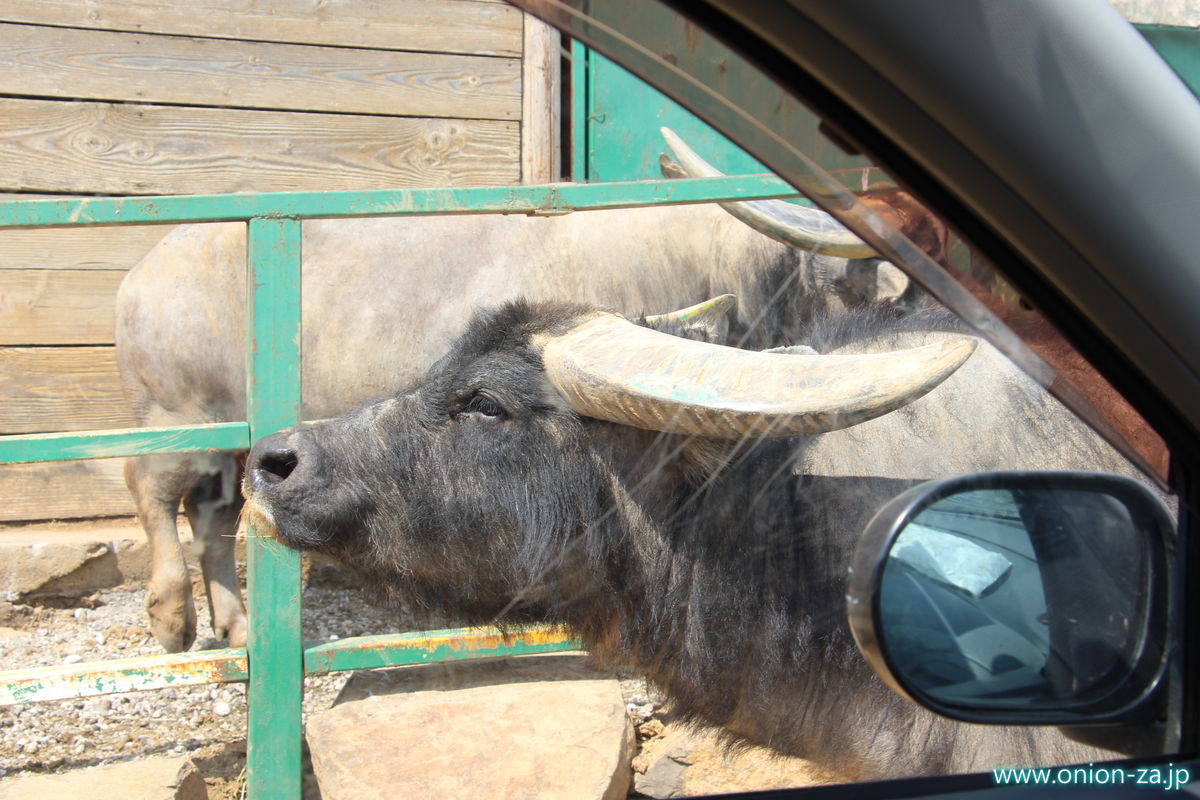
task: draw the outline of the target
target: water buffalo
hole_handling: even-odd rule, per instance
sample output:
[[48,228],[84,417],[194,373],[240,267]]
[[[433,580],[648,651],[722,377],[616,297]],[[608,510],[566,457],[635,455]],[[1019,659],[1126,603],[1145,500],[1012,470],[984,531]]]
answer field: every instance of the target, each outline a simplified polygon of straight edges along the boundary
[[719,346],[720,326],[692,326],[686,339],[666,334],[675,321],[656,319],[647,327],[589,306],[516,301],[474,317],[456,343],[412,387],[328,421],[286,430],[257,442],[249,457],[244,484],[251,521],[290,546],[326,553],[357,570],[371,589],[418,609],[431,609],[473,623],[563,622],[571,626],[594,654],[643,671],[695,719],[722,726],[737,737],[808,757],[853,779],[963,771],[998,765],[1097,760],[1099,754],[1050,730],[969,726],[937,717],[888,691],[857,654],[843,611],[847,563],[862,525],[879,505],[915,480],[990,467],[1124,469],[1119,457],[996,351],[958,332],[946,312],[921,312],[901,318],[871,310],[831,316],[811,329],[808,343],[818,354],[752,352]]
[[[518,296],[546,299],[576,298],[633,314],[679,307],[725,291],[742,298],[733,333],[746,346],[763,347],[801,340],[809,320],[830,306],[844,303],[858,276],[878,270],[868,248],[826,216],[774,201],[729,207],[785,245],[744,226],[712,205],[578,213],[560,217],[482,216],[307,221],[303,226],[303,414],[310,419],[330,416],[411,383],[442,352],[476,308]],[[244,295],[245,225],[230,223],[179,227],[157,245],[126,275],[117,295],[116,349],[122,383],[136,420],[146,427],[244,420]],[[216,633],[237,647],[245,642],[245,614],[236,579],[232,537],[240,508],[238,455],[227,453],[140,457],[128,461],[125,475],[152,549],[152,573],[145,596],[153,633],[168,652],[189,648],[196,632],[195,609],[175,522],[181,500],[193,530]],[[909,225],[915,235],[929,236],[929,223]]]

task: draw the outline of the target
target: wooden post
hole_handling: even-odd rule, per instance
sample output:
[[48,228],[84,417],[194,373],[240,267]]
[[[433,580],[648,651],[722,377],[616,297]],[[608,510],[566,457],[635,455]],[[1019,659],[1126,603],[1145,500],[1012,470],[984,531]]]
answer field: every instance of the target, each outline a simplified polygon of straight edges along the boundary
[[561,181],[560,111],[561,95],[561,35],[556,29],[529,15],[524,15],[524,49],[522,87],[521,146],[521,182],[527,185]]

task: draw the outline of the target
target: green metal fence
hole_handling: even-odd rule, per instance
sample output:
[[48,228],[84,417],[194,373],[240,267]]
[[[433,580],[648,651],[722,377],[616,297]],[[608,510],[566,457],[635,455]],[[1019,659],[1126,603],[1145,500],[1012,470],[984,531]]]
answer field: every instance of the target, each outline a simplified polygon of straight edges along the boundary
[[[796,196],[795,190],[771,175],[691,180],[353,192],[254,194],[13,201],[0,203],[0,228],[232,221],[247,222],[247,420],[220,424],[0,437],[0,463],[134,456],[155,453],[248,449],[253,440],[300,421],[301,219],[327,217],[497,213],[562,214],[577,210]],[[306,648],[301,640],[300,555],[251,530],[247,544],[249,635],[246,649],[230,649],[0,672],[0,705],[207,683],[248,682],[247,787],[251,800],[301,797],[301,704],[304,675],[336,671],[577,649],[567,630],[546,627],[504,632],[468,629],[351,638]]]

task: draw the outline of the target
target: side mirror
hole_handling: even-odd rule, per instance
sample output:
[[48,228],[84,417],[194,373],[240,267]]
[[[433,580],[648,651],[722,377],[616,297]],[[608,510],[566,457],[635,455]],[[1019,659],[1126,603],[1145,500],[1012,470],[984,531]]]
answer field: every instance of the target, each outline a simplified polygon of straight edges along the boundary
[[893,689],[937,713],[960,720],[985,723],[1078,725],[1144,719],[1146,702],[1165,674],[1168,636],[1168,548],[1174,531],[1170,513],[1159,498],[1133,479],[1107,474],[1071,472],[997,472],[963,476],[917,486],[892,500],[869,522],[853,559],[847,595],[851,631],[870,665]]

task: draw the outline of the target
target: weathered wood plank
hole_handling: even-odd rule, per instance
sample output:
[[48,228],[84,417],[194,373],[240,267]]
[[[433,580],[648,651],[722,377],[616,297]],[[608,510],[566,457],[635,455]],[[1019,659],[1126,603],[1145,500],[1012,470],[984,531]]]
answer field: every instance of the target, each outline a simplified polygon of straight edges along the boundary
[[118,270],[0,270],[0,345],[114,344],[114,307],[116,291],[125,272]]
[[520,113],[520,59],[324,47],[106,32],[21,25],[0,24],[0,93],[103,100],[434,117],[516,120]]
[[0,422],[0,434],[29,433],[136,427],[120,387],[114,349],[110,347],[6,347],[0,349]]
[[242,191],[355,190],[424,186],[514,184],[518,179],[519,123],[485,120],[430,119],[148,106],[144,105],[0,99],[0,190],[108,194],[188,194]]
[[250,4],[243,0],[88,0],[0,0],[0,21],[121,31],[432,52],[511,56],[521,54],[521,12],[503,4],[438,0],[342,0],[332,5],[320,0],[274,0]]
[[74,461],[0,465],[0,522],[79,518],[135,514],[136,510],[123,478],[124,459],[104,459],[91,461]]
[[[173,225],[43,229],[0,229],[0,269],[95,269],[104,270],[129,268],[134,264],[172,229]],[[0,195],[0,201],[15,199],[35,199],[29,195]]]
[[525,21],[523,71],[521,158],[521,182],[531,184],[561,181],[560,105],[561,95],[561,35],[556,29],[528,15]]

